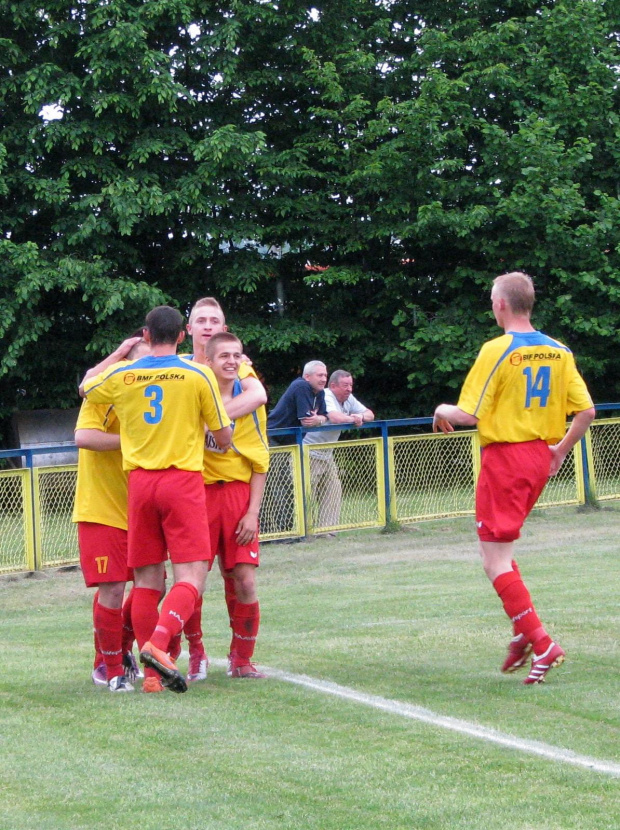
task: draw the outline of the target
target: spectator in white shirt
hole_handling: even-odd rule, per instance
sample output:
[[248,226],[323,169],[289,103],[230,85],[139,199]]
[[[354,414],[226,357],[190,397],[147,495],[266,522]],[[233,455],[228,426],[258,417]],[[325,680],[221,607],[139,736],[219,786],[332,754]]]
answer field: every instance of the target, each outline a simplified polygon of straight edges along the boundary
[[[311,481],[312,491],[317,501],[318,509],[317,527],[323,528],[331,528],[339,525],[342,496],[342,488],[332,448],[317,449],[310,449]],[[331,374],[328,387],[325,391],[325,401],[329,423],[336,424],[349,424],[360,425],[374,420],[374,413],[353,396],[353,379],[350,373],[339,368]],[[337,442],[342,430],[323,430],[305,434],[304,444],[315,445]]]

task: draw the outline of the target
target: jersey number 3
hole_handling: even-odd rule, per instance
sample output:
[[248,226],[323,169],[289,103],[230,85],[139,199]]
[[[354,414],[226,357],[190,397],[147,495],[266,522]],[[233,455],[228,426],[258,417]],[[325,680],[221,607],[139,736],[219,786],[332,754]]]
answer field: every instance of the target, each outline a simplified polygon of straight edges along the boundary
[[150,409],[144,412],[144,419],[147,424],[157,424],[161,421],[163,414],[162,402],[163,398],[163,390],[160,386],[152,384],[146,387],[144,391],[144,395],[149,401],[149,405]]
[[523,371],[527,381],[525,408],[528,409],[532,406],[532,399],[539,398],[539,407],[546,407],[550,393],[551,367],[547,366],[540,366],[533,376],[532,367],[526,367]]

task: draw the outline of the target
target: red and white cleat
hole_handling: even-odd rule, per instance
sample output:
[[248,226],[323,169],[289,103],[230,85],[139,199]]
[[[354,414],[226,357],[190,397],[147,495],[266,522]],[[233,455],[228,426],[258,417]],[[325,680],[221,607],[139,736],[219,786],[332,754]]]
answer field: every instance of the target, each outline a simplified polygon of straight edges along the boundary
[[548,649],[541,655],[533,655],[530,671],[527,678],[522,682],[527,685],[545,682],[545,678],[550,669],[557,667],[563,663],[565,659],[565,652],[561,647],[552,642]]

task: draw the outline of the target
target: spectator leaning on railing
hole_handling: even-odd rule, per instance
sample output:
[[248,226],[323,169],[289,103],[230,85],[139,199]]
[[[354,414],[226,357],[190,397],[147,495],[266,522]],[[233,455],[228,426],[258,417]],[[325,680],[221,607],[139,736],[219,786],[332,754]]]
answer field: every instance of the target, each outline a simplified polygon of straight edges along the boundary
[[[302,378],[298,378],[291,383],[269,415],[267,423],[269,429],[292,427],[307,427],[324,425],[327,421],[327,412],[325,404],[325,388],[327,381],[327,368],[323,362],[316,360],[309,362],[304,366]],[[272,515],[274,531],[279,533],[290,531],[294,524],[294,487],[290,453],[277,453],[271,459],[271,475],[277,483],[278,494],[277,503]],[[290,445],[295,443],[295,438],[292,434],[280,436],[270,436],[269,445]]]
[[[320,426],[327,423],[327,410],[325,404],[325,388],[327,381],[327,368],[323,362],[315,360],[309,362],[304,366],[302,378],[298,378],[292,382],[268,416],[268,429],[304,426],[305,427]],[[271,442],[281,446],[295,443],[294,437],[286,435],[270,438]]]
[[[342,487],[332,449],[317,449],[310,449],[311,485],[312,491],[319,504],[318,525],[322,527],[333,527],[339,523],[342,497]],[[340,425],[349,424],[359,426],[363,423],[373,421],[375,416],[372,411],[353,396],[353,376],[345,370],[339,369],[330,374],[329,387],[325,392],[325,400],[329,423]],[[337,442],[342,430],[322,430],[308,433],[304,436],[304,443],[311,445]]]

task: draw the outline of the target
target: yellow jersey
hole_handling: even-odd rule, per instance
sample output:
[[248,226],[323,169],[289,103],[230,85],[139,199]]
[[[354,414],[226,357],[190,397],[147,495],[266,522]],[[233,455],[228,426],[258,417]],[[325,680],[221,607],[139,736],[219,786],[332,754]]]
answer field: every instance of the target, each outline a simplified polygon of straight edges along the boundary
[[113,364],[101,374],[86,381],[84,387],[87,399],[95,403],[113,403],[119,420],[124,469],[130,470],[137,468],[161,470],[171,467],[191,471],[202,470],[204,447],[204,423],[212,431],[229,426],[231,422],[226,414],[215,377],[209,368],[183,359],[176,355],[153,356],[149,355],[133,361]]
[[[72,518],[73,522],[91,522],[127,530],[127,474],[123,469],[121,450],[99,451],[80,449],[78,455],[78,470],[74,508]],[[88,400],[84,400],[79,413],[75,429],[93,429],[112,434],[120,434],[120,425],[113,406],[109,405],[97,405]]]
[[[206,485],[219,481],[243,481],[249,483],[253,472],[266,473],[269,467],[269,452],[266,433],[266,412],[264,406],[260,406],[256,411],[238,418],[234,421],[231,447],[224,453],[218,448],[209,432],[206,434],[203,471],[203,478]],[[240,381],[236,379],[233,392],[233,397],[242,392]]]
[[524,333],[509,332],[484,344],[463,385],[458,404],[459,408],[478,419],[478,429],[481,445],[503,442],[514,443],[541,439],[551,445],[563,439],[566,429],[566,419],[568,415],[591,408],[593,403],[585,383],[576,368],[572,352],[564,345],[538,331]]

